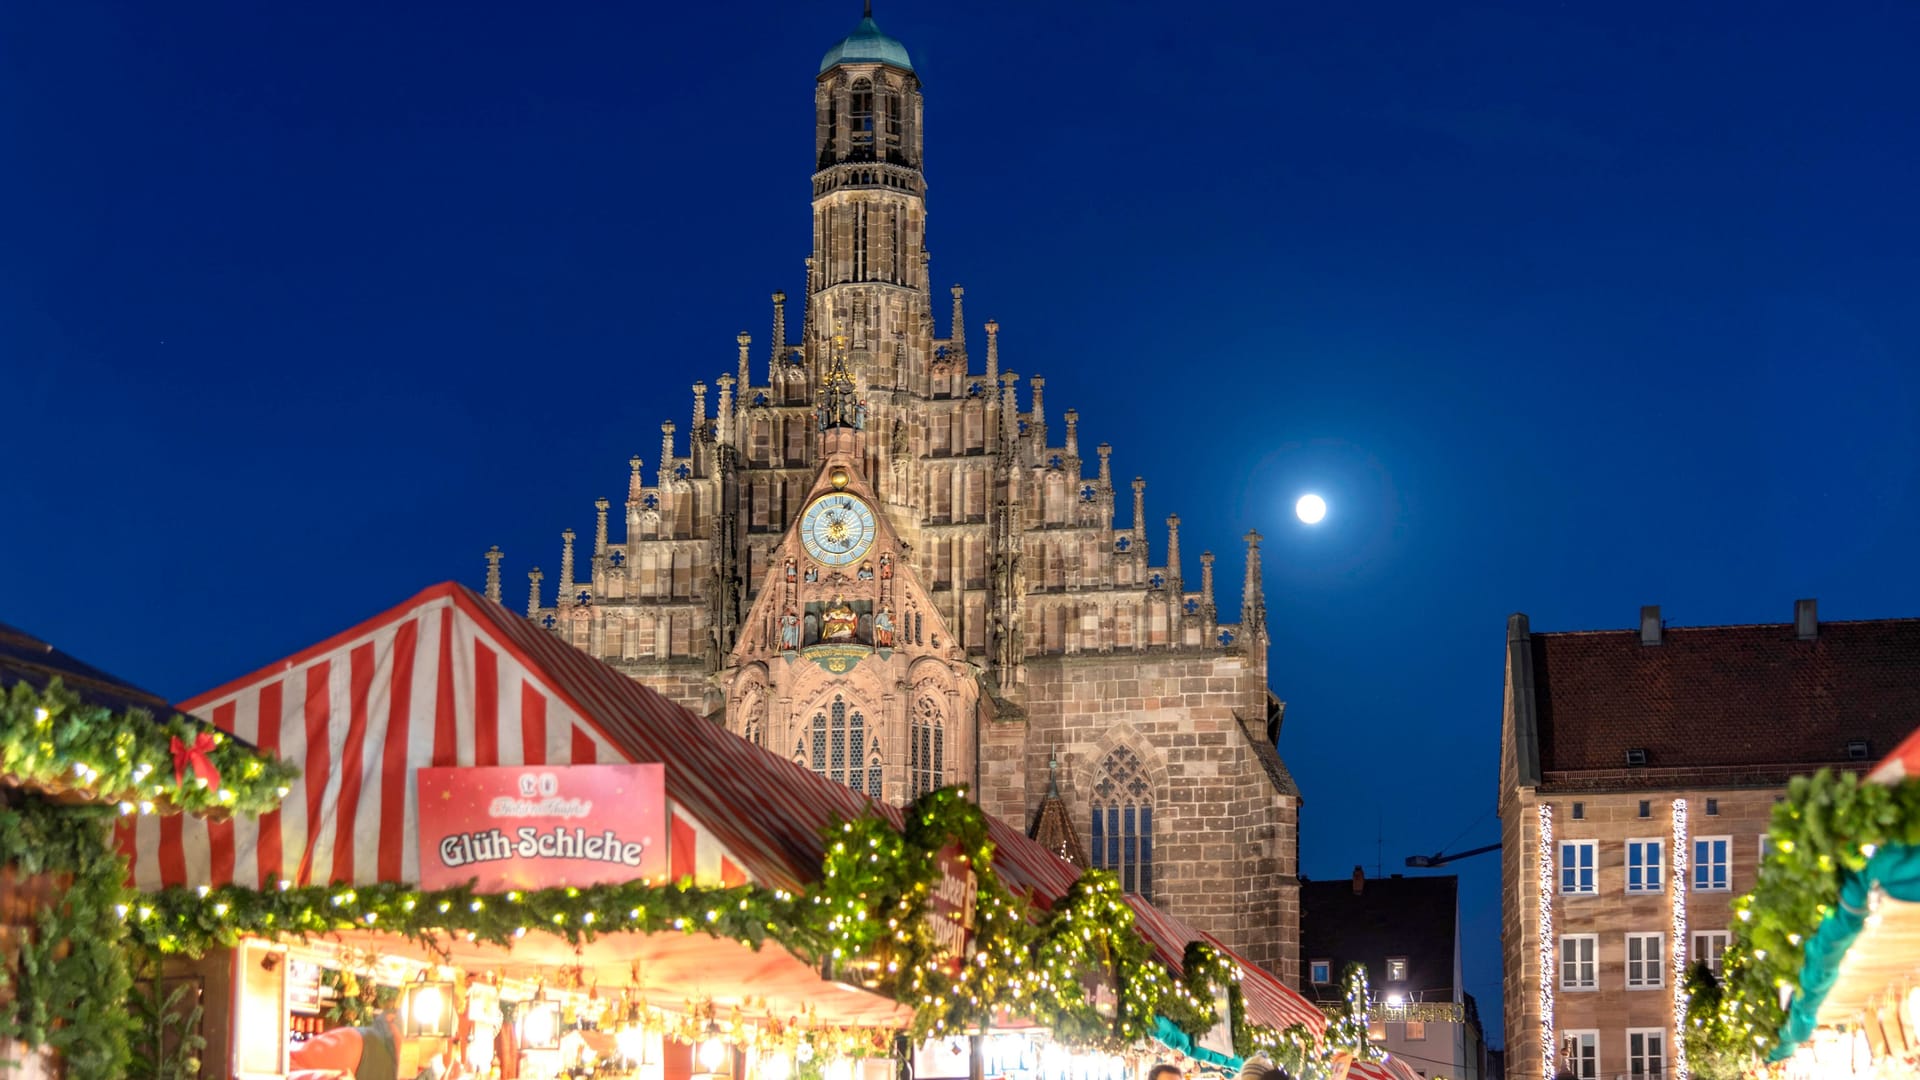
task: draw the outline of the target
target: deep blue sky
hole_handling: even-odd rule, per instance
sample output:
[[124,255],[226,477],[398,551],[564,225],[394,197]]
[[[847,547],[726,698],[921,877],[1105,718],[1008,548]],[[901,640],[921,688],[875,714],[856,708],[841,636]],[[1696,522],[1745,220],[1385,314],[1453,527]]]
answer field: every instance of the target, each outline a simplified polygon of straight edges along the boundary
[[[1920,18],[1907,3],[1696,5],[1485,3],[942,4],[881,0],[879,22],[908,45],[925,82],[934,279],[967,284],[971,321],[1001,320],[1007,367],[1048,376],[1049,411],[1079,408],[1086,442],[1112,441],[1119,479],[1145,474],[1157,551],[1177,509],[1186,552],[1221,551],[1223,600],[1237,595],[1242,532],[1266,532],[1273,686],[1290,705],[1282,747],[1306,794],[1303,866],[1321,877],[1423,851],[1492,841],[1504,616],[1524,609],[1541,629],[1624,627],[1650,602],[1679,624],[1787,620],[1795,596],[1817,596],[1828,619],[1918,615],[1920,166],[1912,62]],[[859,3],[628,4],[124,5],[68,0],[0,11],[0,362],[9,523],[0,533],[0,616],[163,693],[182,698],[312,642],[442,579],[480,583],[488,544],[509,552],[508,599],[521,602],[528,565],[557,569],[560,529],[590,530],[594,497],[620,497],[630,453],[655,463],[660,419],[686,420],[691,382],[730,370],[736,331],[751,330],[762,371],[771,290],[799,293],[808,240],[812,80],[820,54],[857,21]],[[1462,862],[1470,987],[1498,1026],[1497,863]],[[1291,499],[1309,486],[1327,494],[1333,516],[1312,531],[1290,521]]]

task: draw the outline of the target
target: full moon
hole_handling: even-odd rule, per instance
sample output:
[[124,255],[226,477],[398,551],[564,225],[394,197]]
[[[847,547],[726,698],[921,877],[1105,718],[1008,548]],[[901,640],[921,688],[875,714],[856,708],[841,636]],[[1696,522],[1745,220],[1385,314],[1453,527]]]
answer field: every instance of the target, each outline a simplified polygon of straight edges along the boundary
[[1300,497],[1296,503],[1296,515],[1302,522],[1310,525],[1319,523],[1325,516],[1327,508],[1324,500],[1316,494],[1307,494]]

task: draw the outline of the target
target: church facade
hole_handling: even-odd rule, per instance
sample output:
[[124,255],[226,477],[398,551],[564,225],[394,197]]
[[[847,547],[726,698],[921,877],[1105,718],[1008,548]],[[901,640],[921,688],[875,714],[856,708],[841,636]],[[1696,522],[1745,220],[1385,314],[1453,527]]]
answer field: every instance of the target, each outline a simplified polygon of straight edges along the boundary
[[[814,238],[803,297],[791,323],[786,295],[774,293],[771,340],[756,359],[749,334],[738,334],[737,370],[693,385],[688,428],[663,422],[654,466],[630,459],[620,538],[610,536],[611,501],[600,498],[590,544],[565,530],[558,581],[530,572],[526,615],[570,642],[759,745],[878,799],[901,804],[932,788],[965,782],[989,812],[1033,827],[1063,858],[1117,872],[1125,885],[1298,985],[1297,791],[1275,749],[1283,705],[1268,690],[1258,534],[1244,537],[1245,586],[1236,611],[1215,598],[1212,552],[1198,555],[1198,580],[1187,578],[1177,515],[1149,537],[1144,478],[1116,488],[1110,445],[1084,456],[1073,409],[1049,420],[1043,377],[1022,378],[1002,364],[996,322],[970,342],[960,287],[953,287],[947,334],[939,333],[925,241],[922,92],[907,51],[868,16],[824,57],[815,84]],[[500,599],[500,553],[489,552],[488,594]]]

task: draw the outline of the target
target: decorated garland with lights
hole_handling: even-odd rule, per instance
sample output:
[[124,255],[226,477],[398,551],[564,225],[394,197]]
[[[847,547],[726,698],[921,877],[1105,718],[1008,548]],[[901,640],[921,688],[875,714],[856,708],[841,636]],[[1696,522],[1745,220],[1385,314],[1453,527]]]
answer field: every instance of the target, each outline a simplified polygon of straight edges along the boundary
[[1806,940],[1838,906],[1843,875],[1860,872],[1880,845],[1920,845],[1920,780],[1907,780],[1893,786],[1863,782],[1856,774],[1825,771],[1792,779],[1785,799],[1775,805],[1769,831],[1772,851],[1763,861],[1754,891],[1734,901],[1736,918],[1732,940],[1722,959],[1723,978],[1719,994],[1700,994],[1691,1011],[1693,1024],[1720,1054],[1750,1061],[1777,1048],[1787,1016],[1781,992],[1799,993]]
[[58,806],[40,796],[15,792],[0,811],[0,873],[9,874],[8,889],[18,889],[23,879],[36,879],[51,895],[38,904],[31,933],[17,927],[3,965],[7,999],[0,1009],[0,1037],[53,1051],[62,1056],[66,1075],[77,1080],[117,1080],[128,1066],[136,1022],[124,1003],[132,984],[122,911],[125,865],[109,844],[111,808]]
[[698,888],[688,880],[674,886],[633,883],[544,889],[483,896],[466,887],[430,891],[388,883],[351,886],[305,886],[263,891],[231,886],[191,889],[173,887],[135,900],[125,914],[137,942],[163,953],[197,956],[216,946],[232,946],[245,937],[308,937],[346,930],[381,930],[422,942],[446,933],[471,942],[505,945],[536,929],[578,944],[606,932],[652,933],[674,931],[734,939],[756,947],[771,935],[798,949],[815,940],[797,914],[793,894],[751,886]]
[[292,767],[249,748],[216,729],[176,715],[161,722],[140,709],[123,712],[86,704],[55,678],[43,691],[19,682],[0,697],[0,772],[15,785],[37,787],[55,794],[76,793],[95,801],[117,804],[122,814],[149,813],[165,807],[199,813],[261,813],[276,807],[296,773]]

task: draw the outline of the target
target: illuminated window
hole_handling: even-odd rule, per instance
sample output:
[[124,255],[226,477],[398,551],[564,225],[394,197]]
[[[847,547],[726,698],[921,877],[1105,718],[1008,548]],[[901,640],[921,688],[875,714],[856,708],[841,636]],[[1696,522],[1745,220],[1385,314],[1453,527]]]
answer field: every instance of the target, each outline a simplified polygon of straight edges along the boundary
[[1390,983],[1400,983],[1407,981],[1407,959],[1403,957],[1391,957],[1386,960],[1386,981]]
[[1150,898],[1152,893],[1152,791],[1138,755],[1124,746],[1113,750],[1099,767],[1091,802],[1092,861],[1094,868],[1108,870],[1120,878],[1123,890]]
[[1626,891],[1630,893],[1653,892],[1662,892],[1662,862],[1663,842],[1657,839],[1643,839],[1627,841]]
[[1330,960],[1313,960],[1310,965],[1311,981],[1317,985],[1326,985],[1331,983],[1330,970]]
[[1426,1040],[1426,1021],[1420,1021],[1410,1020],[1405,1022],[1403,1037],[1409,1041]]

